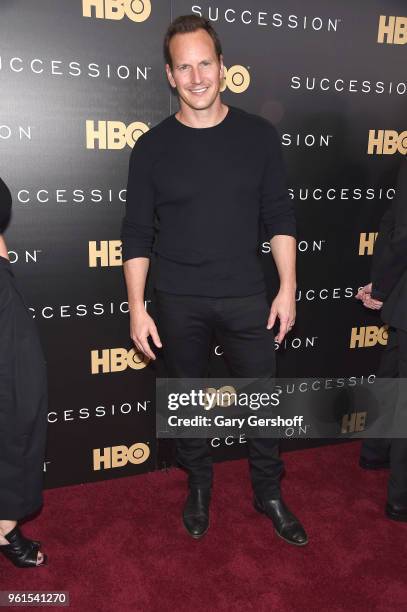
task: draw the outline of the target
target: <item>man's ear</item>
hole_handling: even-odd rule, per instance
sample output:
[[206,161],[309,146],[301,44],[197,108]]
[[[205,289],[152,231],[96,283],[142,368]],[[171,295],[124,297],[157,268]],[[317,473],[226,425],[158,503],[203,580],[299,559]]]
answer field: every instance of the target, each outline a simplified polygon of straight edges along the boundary
[[220,67],[220,80],[223,81],[224,77],[224,68],[223,57],[222,53],[219,57]]
[[171,87],[175,88],[176,86],[176,84],[172,75],[172,71],[170,66],[168,65],[170,64],[166,64],[165,67],[166,72],[168,80],[171,86]]

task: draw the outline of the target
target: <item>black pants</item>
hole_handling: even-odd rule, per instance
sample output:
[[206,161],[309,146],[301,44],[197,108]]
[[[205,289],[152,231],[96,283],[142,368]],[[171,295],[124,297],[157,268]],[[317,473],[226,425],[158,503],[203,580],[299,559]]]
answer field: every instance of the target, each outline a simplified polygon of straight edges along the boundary
[[[369,460],[375,460],[384,461],[390,458],[390,476],[388,484],[388,501],[392,504],[407,505],[407,439],[403,438],[393,439],[368,439],[364,441],[361,452],[362,456]],[[377,374],[378,378],[391,378],[398,377],[407,378],[407,332],[399,329],[390,328],[387,346],[383,352]]]
[[[275,352],[273,331],[266,328],[270,308],[265,292],[251,296],[219,298],[198,296],[176,295],[156,290],[156,323],[163,346],[162,351],[168,377],[181,378],[203,378],[207,376],[212,341],[215,333],[221,345],[232,376],[242,378],[275,376]],[[284,466],[278,455],[278,439],[248,439],[250,471],[253,489],[259,497],[279,497],[279,481]],[[212,483],[212,459],[207,439],[176,439],[177,461],[189,472],[189,486],[210,487]]]
[[47,415],[47,393],[45,363],[35,326],[31,316],[16,285],[10,264],[6,259],[0,257],[0,520],[19,520],[39,509],[42,503],[43,466],[45,447]]

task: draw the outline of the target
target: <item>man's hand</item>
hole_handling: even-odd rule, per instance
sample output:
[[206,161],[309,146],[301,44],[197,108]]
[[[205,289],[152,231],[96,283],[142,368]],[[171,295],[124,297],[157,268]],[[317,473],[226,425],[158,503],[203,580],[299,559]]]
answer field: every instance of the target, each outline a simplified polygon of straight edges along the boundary
[[367,308],[375,310],[379,310],[383,307],[383,302],[375,299],[371,297],[372,287],[372,283],[369,284],[361,288],[356,295],[356,299],[361,300],[364,306]]
[[272,303],[266,329],[271,329],[274,325],[278,316],[280,323],[279,332],[275,339],[278,344],[282,342],[287,332],[291,330],[295,322],[296,310],[295,291],[280,290],[276,297]]
[[368,308],[371,309],[375,310],[379,310],[383,307],[383,302],[375,299],[370,296],[371,297],[366,297],[363,301],[363,305]]
[[155,360],[157,358],[150,348],[148,340],[148,336],[150,335],[154,343],[160,349],[162,345],[156,326],[152,317],[148,314],[143,306],[139,308],[131,310],[130,319],[130,335],[137,349],[151,359]]
[[369,283],[369,284],[365,286],[360,289],[359,290],[355,298],[362,301],[367,298],[366,297],[371,295],[372,287],[372,283]]

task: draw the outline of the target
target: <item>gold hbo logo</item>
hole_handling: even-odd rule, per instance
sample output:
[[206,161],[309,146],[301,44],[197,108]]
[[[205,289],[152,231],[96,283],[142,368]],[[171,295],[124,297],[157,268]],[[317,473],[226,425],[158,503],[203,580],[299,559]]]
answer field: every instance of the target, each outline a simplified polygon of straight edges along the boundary
[[150,360],[147,356],[142,353],[137,352],[135,349],[117,348],[109,348],[111,349],[93,350],[91,352],[91,373],[94,374],[117,372],[121,372],[129,368],[136,370],[144,369],[148,364]]
[[89,249],[89,267],[99,267],[122,266],[122,244],[121,240],[103,240],[101,241],[89,241],[88,251]]
[[394,130],[369,130],[368,150],[368,154],[379,154],[377,155],[385,154],[389,155],[397,153],[404,155],[407,153],[407,130],[400,133]]
[[389,16],[381,15],[379,21],[378,35],[377,42],[380,43],[395,44],[402,45],[407,43],[407,17],[395,16]]
[[82,0],[83,16],[88,17],[94,17],[103,19],[120,20],[126,16],[134,22],[142,22],[148,19],[151,13],[151,0]]
[[383,326],[379,328],[378,326],[367,326],[358,328],[352,328],[350,343],[350,348],[353,349],[359,347],[370,347],[374,346],[378,343],[384,346],[387,344],[388,338],[388,326]]
[[222,85],[220,91],[223,91],[227,88],[234,93],[241,93],[247,90],[250,84],[250,75],[248,71],[244,66],[239,65],[235,65],[228,68],[224,67],[224,80]]
[[359,248],[359,256],[368,255],[373,255],[374,247],[378,232],[371,232],[369,233],[360,233]]
[[86,120],[86,149],[110,149],[117,150],[122,149],[127,145],[132,148],[142,134],[149,130],[148,126],[144,123],[140,122],[133,122],[127,126],[123,122],[117,121],[100,121]]
[[356,412],[349,414],[344,415],[342,420],[341,429],[341,433],[345,434],[347,433],[362,432],[365,428],[367,416],[367,411],[363,412]]
[[96,471],[103,469],[117,468],[126,466],[129,462],[136,465],[144,462],[150,457],[150,449],[148,445],[144,443],[138,442],[129,447],[122,445],[100,449],[93,449],[93,470]]

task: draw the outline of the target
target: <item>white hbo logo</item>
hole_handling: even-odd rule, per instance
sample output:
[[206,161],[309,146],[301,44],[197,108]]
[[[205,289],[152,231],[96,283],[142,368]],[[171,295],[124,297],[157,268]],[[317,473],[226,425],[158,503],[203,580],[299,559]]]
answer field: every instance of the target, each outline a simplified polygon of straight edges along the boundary
[[229,68],[224,67],[224,81],[220,91],[224,91],[227,88],[234,93],[241,93],[247,90],[250,84],[250,74],[248,70],[244,66],[238,65],[234,65]]
[[92,8],[96,18],[115,20],[121,20],[126,16],[131,20],[135,22],[142,22],[148,19],[151,13],[151,0],[83,0],[83,16],[88,17],[92,17]]

